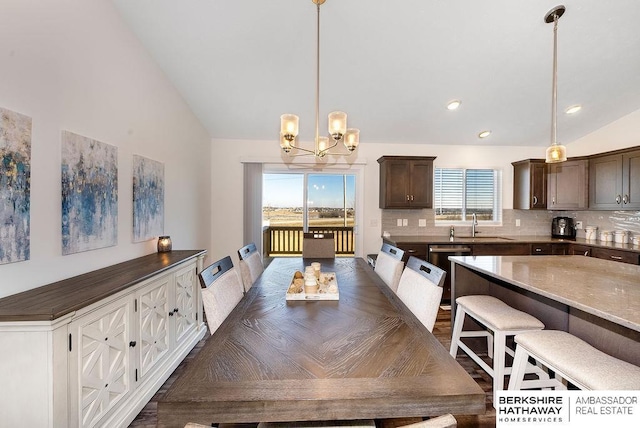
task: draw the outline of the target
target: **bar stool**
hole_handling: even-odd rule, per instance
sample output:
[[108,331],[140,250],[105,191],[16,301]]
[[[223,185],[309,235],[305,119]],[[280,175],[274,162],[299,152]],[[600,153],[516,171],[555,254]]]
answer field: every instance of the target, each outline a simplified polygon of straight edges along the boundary
[[[506,346],[507,337],[533,330],[542,330],[545,326],[540,320],[526,313],[513,308],[497,298],[486,295],[471,295],[458,297],[455,301],[457,305],[450,349],[450,356],[456,357],[459,347],[493,378],[493,396],[495,404],[496,391],[504,389],[504,376],[511,373],[511,367],[506,367],[505,354],[514,355],[513,350]],[[487,337],[487,355],[492,359],[493,367],[489,366],[482,358],[462,341],[462,337]],[[482,326],[485,330],[469,330],[463,331],[464,320],[467,315]],[[542,376],[546,375],[537,366],[529,370]]]
[[[618,359],[605,353],[567,332],[554,330],[544,330],[522,333],[515,336],[516,350],[508,390],[551,387],[558,389],[567,389],[566,381],[583,390],[640,390],[640,367]],[[529,356],[555,373],[555,377],[550,379],[540,379],[524,380],[525,368],[528,363]]]

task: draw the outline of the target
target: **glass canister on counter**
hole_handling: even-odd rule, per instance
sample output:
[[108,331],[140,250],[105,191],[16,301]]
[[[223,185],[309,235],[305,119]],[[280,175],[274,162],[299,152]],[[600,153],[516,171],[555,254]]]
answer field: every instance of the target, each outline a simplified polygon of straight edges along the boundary
[[606,230],[601,230],[599,236],[599,240],[604,243],[608,243],[613,242],[614,235],[612,231]]
[[625,244],[629,243],[629,236],[628,231],[624,230],[615,230],[614,233],[614,242],[616,243]]
[[598,236],[598,227],[596,226],[586,226],[584,230],[585,230],[585,239],[590,241],[594,241],[597,240]]

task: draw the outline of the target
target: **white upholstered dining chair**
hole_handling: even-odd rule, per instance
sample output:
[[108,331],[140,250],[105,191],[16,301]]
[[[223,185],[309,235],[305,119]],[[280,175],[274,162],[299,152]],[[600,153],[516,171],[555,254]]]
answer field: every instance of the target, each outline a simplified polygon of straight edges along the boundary
[[203,304],[207,322],[211,335],[216,331],[242,298],[244,294],[243,286],[237,271],[234,267],[231,258],[228,256],[218,261],[213,263],[198,274],[201,286]]
[[404,263],[402,260],[405,251],[384,242],[376,258],[374,270],[383,281],[395,292],[397,292],[398,285],[404,268]]
[[263,422],[259,423],[257,428],[342,428],[346,427],[353,428],[375,428],[376,426],[374,420],[343,420],[339,421],[312,421],[290,422]]
[[261,255],[257,250],[255,243],[250,243],[238,250],[239,262],[239,266],[245,292],[249,290],[258,277],[262,274],[264,267]]
[[430,332],[433,330],[443,292],[443,285],[446,273],[445,271],[421,259],[411,256],[408,261],[399,281],[397,292],[398,296],[408,308]]
[[407,425],[404,425],[398,428],[457,428],[457,421],[453,415],[449,414],[445,414],[440,416],[431,418],[427,420]]
[[314,232],[312,233],[304,233],[303,237],[302,258],[309,258],[320,259],[325,258],[335,258],[335,241],[333,233],[326,233]]

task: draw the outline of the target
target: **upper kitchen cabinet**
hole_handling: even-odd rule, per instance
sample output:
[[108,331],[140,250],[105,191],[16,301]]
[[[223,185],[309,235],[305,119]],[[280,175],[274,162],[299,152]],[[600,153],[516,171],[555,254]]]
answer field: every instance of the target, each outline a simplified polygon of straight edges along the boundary
[[514,170],[513,201],[513,209],[547,209],[547,165],[544,159],[528,159],[512,163]]
[[564,162],[548,164],[547,203],[547,209],[552,210],[579,210],[588,209],[589,193],[588,183],[589,167],[589,159],[577,159],[575,158]]
[[590,209],[613,210],[640,209],[640,148],[635,150],[611,153],[591,157],[589,170],[590,182],[589,186],[590,192]]
[[378,159],[380,166],[380,189],[379,204],[380,208],[433,208],[433,162],[436,157],[394,156],[384,156]]

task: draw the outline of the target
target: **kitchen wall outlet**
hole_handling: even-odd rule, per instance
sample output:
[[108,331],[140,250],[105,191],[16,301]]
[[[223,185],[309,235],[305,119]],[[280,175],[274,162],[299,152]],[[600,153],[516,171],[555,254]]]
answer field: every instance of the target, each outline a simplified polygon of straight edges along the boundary
[[408,226],[408,219],[403,219],[402,222],[402,226]]
[[421,227],[426,227],[426,219],[419,219],[419,221],[418,226]]
[[515,221],[515,225],[516,227],[520,227],[521,225],[521,221],[520,219],[516,219]]
[[583,229],[583,222],[581,221],[576,221],[575,225],[576,229]]
[[397,226],[400,227],[402,226],[402,219],[397,219]]

